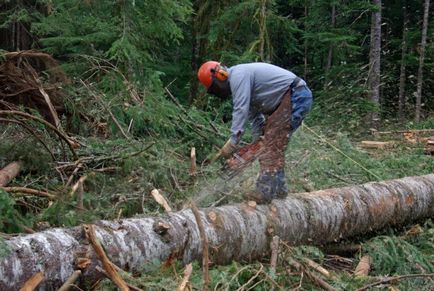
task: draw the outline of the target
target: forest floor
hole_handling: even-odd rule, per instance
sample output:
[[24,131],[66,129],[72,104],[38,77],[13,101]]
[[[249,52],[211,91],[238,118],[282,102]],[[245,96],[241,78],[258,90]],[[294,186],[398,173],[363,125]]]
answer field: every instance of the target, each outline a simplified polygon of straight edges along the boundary
[[[128,217],[159,214],[165,211],[150,195],[151,189],[158,189],[174,210],[182,209],[191,201],[202,207],[219,205],[241,201],[241,193],[253,188],[258,166],[254,164],[240,175],[228,181],[223,178],[220,164],[197,166],[196,175],[191,175],[191,162],[188,150],[179,150],[169,141],[160,140],[146,141],[104,137],[76,138],[81,145],[77,152],[80,163],[52,161],[46,149],[39,145],[28,135],[13,125],[4,129],[1,133],[0,155],[2,167],[8,162],[19,160],[24,163],[21,173],[10,186],[24,186],[28,188],[45,189],[63,198],[52,201],[34,196],[21,196],[3,191],[0,196],[0,228],[4,238],[20,232],[30,232],[58,226],[67,227],[92,222],[99,219],[116,219]],[[434,273],[434,223],[429,219],[418,224],[398,228],[389,228],[369,236],[353,238],[335,245],[320,247],[307,246],[291,247],[281,241],[276,266],[270,266],[270,256],[249,264],[235,262],[228,266],[212,266],[210,270],[210,288],[216,290],[264,290],[273,289],[316,290],[320,288],[332,290],[367,290],[370,284],[389,290],[432,290],[434,283],[432,275],[426,275]],[[401,135],[385,138],[395,140],[394,145],[383,149],[364,149],[359,141],[343,133],[325,139],[319,128],[313,129],[304,124],[294,136],[287,151],[287,180],[291,193],[354,185],[376,180],[382,180],[433,173],[434,169],[433,157],[424,154],[424,143]],[[171,267],[161,268],[159,261],[145,266],[142,277],[134,277],[127,273],[122,274],[129,284],[147,290],[175,290],[182,281],[184,267],[177,261]],[[189,282],[191,288],[196,291],[202,288],[202,268],[195,262]],[[368,276],[354,276],[354,270],[364,256],[370,257]],[[108,290],[116,288],[107,278],[95,286],[95,290]],[[320,271],[311,265],[312,260],[323,267]],[[68,149],[56,148],[59,153]]]

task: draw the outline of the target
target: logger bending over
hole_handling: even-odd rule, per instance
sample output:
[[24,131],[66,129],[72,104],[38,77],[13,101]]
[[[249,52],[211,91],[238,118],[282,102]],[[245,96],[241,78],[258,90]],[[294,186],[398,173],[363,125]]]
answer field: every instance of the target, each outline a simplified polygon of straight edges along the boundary
[[285,151],[290,138],[311,108],[313,99],[311,90],[307,86],[306,82],[291,72],[277,66],[265,63],[253,63],[241,64],[228,68],[215,61],[208,61],[201,66],[198,72],[198,77],[201,83],[207,88],[207,92],[221,98],[227,98],[232,94],[233,108],[232,117],[231,136],[220,151],[222,157],[229,158],[237,150],[237,146],[244,132],[246,121],[250,122],[252,126],[253,143],[260,144],[261,150],[257,153],[260,165],[260,171],[255,191],[247,194],[245,198],[253,200],[259,203],[270,203],[272,199],[285,197],[287,193],[284,170],[285,162]]

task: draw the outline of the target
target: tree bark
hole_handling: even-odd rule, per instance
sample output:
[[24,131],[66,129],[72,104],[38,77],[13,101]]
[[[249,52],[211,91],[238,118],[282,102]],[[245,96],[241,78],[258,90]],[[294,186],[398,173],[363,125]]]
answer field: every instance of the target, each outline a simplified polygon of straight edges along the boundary
[[199,84],[197,78],[197,72],[202,62],[204,61],[203,58],[206,52],[206,48],[208,44],[208,39],[207,35],[209,31],[212,18],[213,10],[212,12],[213,6],[211,1],[201,0],[197,0],[193,2],[194,15],[192,18],[192,58],[191,60],[192,74],[190,82],[190,89],[189,104],[192,104],[197,98],[199,88]]
[[[305,38],[304,41],[304,79],[307,80],[308,62],[308,47],[307,38]],[[307,28],[308,10],[308,5],[307,1],[305,1],[304,10],[304,15],[305,19],[304,26],[305,34],[307,34]]]
[[5,186],[13,179],[18,175],[21,169],[22,164],[19,162],[12,162],[2,169],[0,169],[0,187],[4,187]]
[[[333,55],[334,45],[332,42],[329,46],[328,56],[327,60],[326,69],[325,68],[326,73],[328,73],[332,66]],[[336,25],[336,6],[333,2],[331,9],[332,7],[331,18],[331,29],[334,29]]]
[[[372,13],[371,23],[370,52],[370,60],[369,81],[370,99],[379,109],[380,105],[380,77],[381,43],[381,12],[382,0],[373,0],[372,3],[378,7],[378,11]],[[380,115],[378,111],[371,112],[371,127],[378,129],[380,121]]]
[[406,102],[405,90],[406,84],[406,62],[407,46],[407,41],[408,19],[409,17],[407,9],[407,2],[404,0],[403,3],[403,19],[404,17],[403,26],[402,40],[401,57],[400,74],[399,89],[398,112],[399,120],[404,123],[405,118],[404,114]]
[[415,121],[418,122],[420,121],[422,102],[421,104],[422,96],[423,71],[424,63],[425,53],[427,38],[428,18],[428,14],[429,10],[430,0],[425,0],[424,7],[423,25],[422,30],[422,36],[420,48],[419,66],[418,71],[417,85],[416,104]]
[[[380,229],[386,226],[403,224],[434,216],[434,173],[424,176],[412,177],[340,188],[330,189],[307,193],[293,194],[282,200],[275,200],[269,205],[250,207],[243,203],[199,210],[208,241],[211,261],[215,264],[229,263],[233,260],[252,260],[261,257],[268,252],[271,239],[276,235],[291,245],[310,244],[319,245]],[[202,258],[202,248],[199,230],[193,212],[189,209],[156,217],[127,219],[115,221],[100,221],[96,223],[95,233],[113,263],[128,271],[140,272],[146,264],[157,260],[169,262],[176,258],[186,263]],[[97,277],[96,267],[99,262],[94,252],[90,251],[82,227],[65,229],[57,228],[38,233],[13,238],[6,241],[7,255],[0,259],[0,290],[17,290],[34,273],[42,271],[47,279],[40,285],[43,290],[51,290],[61,286],[75,269],[75,261],[86,256],[92,261],[83,274],[85,280],[90,282]],[[163,224],[168,227],[157,227]]]

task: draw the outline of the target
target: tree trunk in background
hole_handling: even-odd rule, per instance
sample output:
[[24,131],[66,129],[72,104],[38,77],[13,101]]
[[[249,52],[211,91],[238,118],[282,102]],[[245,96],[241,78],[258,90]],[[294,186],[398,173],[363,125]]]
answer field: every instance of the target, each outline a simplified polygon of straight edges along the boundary
[[266,10],[267,0],[261,0],[260,3],[260,10],[258,22],[259,30],[259,50],[260,60],[261,62],[268,61],[269,61],[270,56],[269,52],[266,57],[265,54],[265,47],[268,43],[267,29],[266,25]]
[[[307,53],[308,55],[307,42],[307,38],[305,38],[304,43],[304,80],[307,80],[307,74],[308,58]],[[309,2],[305,1],[305,8],[304,13],[305,21],[304,25],[305,25],[304,31],[305,29],[305,33],[307,33],[307,25],[308,7],[308,3]]]
[[189,104],[193,103],[197,98],[198,88],[199,83],[197,77],[197,72],[204,59],[203,59],[208,41],[207,36],[210,27],[211,15],[210,15],[213,4],[207,0],[196,0],[193,7],[195,12],[192,21],[192,59],[191,63],[192,69],[192,77],[190,83],[190,89]]
[[[327,74],[332,65],[333,53],[334,45],[332,44],[330,44],[329,48],[327,61],[326,68],[326,72]],[[334,29],[336,24],[336,5],[334,4],[332,4],[331,21],[331,28]]]
[[[31,27],[31,23],[24,20],[19,20],[15,18],[9,25],[3,28],[0,28],[0,47],[5,50],[9,51],[13,51],[28,50],[32,48],[33,37],[30,32]],[[17,10],[26,9],[30,7],[34,8],[37,5],[32,1],[25,2],[21,0],[16,1],[8,1],[12,3],[8,3],[7,1],[2,1],[5,3],[0,3],[0,10],[9,14],[13,13],[17,14],[17,12],[12,12],[13,9]]]
[[405,90],[406,80],[406,65],[407,43],[408,17],[407,4],[406,0],[403,0],[403,22],[402,45],[402,52],[401,57],[400,74],[399,89],[398,112],[399,120],[404,123],[405,118],[404,114],[406,102]]
[[[370,53],[369,85],[370,94],[369,98],[379,109],[380,105],[380,71],[381,37],[381,10],[382,0],[373,0],[373,4],[378,7],[378,11],[373,12],[371,20]],[[371,113],[370,123],[373,128],[378,128],[380,121],[380,115],[377,111]]]
[[425,0],[424,6],[424,10],[422,30],[422,36],[420,48],[419,66],[418,70],[417,87],[416,104],[415,121],[418,122],[420,121],[421,111],[422,90],[423,76],[423,72],[425,53],[427,35],[428,21],[428,15],[430,2],[429,0]]
[[[413,177],[299,194],[290,194],[287,199],[274,200],[272,204],[259,206],[253,208],[244,203],[199,210],[210,249],[210,260],[215,264],[229,263],[233,260],[252,260],[261,257],[268,252],[271,239],[276,235],[291,245],[310,244],[318,245],[369,232],[389,226],[406,224],[434,215],[434,174]],[[178,258],[187,263],[201,258],[202,252],[201,240],[195,217],[190,208],[158,217],[136,218],[113,221],[98,221],[96,228],[96,235],[114,264],[131,272],[141,272],[146,264]],[[84,257],[87,251],[92,263],[85,271],[83,279],[92,282],[96,277],[95,266],[100,264],[94,252],[89,250],[82,228],[76,227],[68,229],[57,228],[38,233],[16,237],[5,241],[7,254],[0,259],[0,290],[18,290],[27,279],[37,272],[43,272],[46,279],[41,285],[41,289],[52,290],[61,285],[74,271],[76,259]]]

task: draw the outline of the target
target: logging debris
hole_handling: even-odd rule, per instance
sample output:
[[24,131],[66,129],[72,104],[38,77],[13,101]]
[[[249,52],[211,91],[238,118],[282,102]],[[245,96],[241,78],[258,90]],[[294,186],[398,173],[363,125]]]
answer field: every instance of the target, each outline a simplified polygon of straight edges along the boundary
[[[174,259],[181,258],[184,263],[203,258],[206,252],[203,248],[206,244],[201,242],[202,238],[198,229],[198,221],[203,223],[210,250],[210,258],[214,264],[221,264],[237,260],[261,258],[269,251],[270,236],[266,232],[272,225],[275,234],[292,244],[320,244],[382,228],[386,225],[394,225],[421,219],[432,215],[432,196],[434,176],[430,175],[406,178],[337,189],[329,189],[292,197],[276,201],[271,205],[258,205],[255,210],[246,210],[245,205],[228,205],[212,209],[218,216],[221,223],[211,223],[208,219],[207,210],[199,210],[199,220],[194,217],[190,209],[155,218],[134,218],[117,221],[100,221],[97,226],[98,238],[106,247],[107,253],[113,261],[122,268],[134,273],[142,271],[144,264],[158,258],[160,262],[172,255]],[[52,264],[44,266],[44,273],[51,275],[45,284],[55,284],[60,281],[64,282],[76,268],[74,263],[77,252],[82,252],[82,233],[76,229],[62,229],[58,228],[35,234],[13,238],[5,242],[12,250],[5,260],[0,260],[0,272],[11,269],[8,265],[19,262],[22,268],[14,273],[14,280],[10,281],[11,273],[0,273],[0,287],[6,290],[13,289],[15,282],[23,283],[34,270],[34,261],[47,260],[48,249],[58,245],[62,247],[62,252],[50,257]],[[267,272],[262,272],[260,277],[278,288],[282,288],[282,277],[274,277]],[[153,231],[154,221],[165,220],[168,224],[167,236]],[[321,278],[322,274],[299,259],[298,260],[308,271]],[[96,274],[92,268],[88,268],[84,280],[94,278]],[[352,220],[351,217],[362,217],[375,220],[366,220],[364,228],[359,220]],[[334,209],[342,209],[343,212],[333,212],[333,217],[328,216]],[[331,224],[329,218],[335,220],[335,228],[330,228]],[[16,248],[20,249],[21,256],[17,256]],[[59,269],[65,270],[64,274],[59,274]],[[207,262],[202,262],[203,267],[208,266]],[[425,269],[427,264],[421,260]],[[354,205],[347,209],[345,205]],[[356,205],[361,205],[360,209],[356,209]],[[275,273],[278,276],[278,266]]]
[[190,263],[185,266],[183,279],[182,279],[181,283],[176,290],[179,291],[186,291],[190,290],[190,287],[188,285],[189,279],[191,275],[193,270],[192,263]]
[[203,275],[204,279],[203,288],[205,291],[209,289],[210,278],[209,271],[209,251],[208,240],[204,227],[199,211],[194,203],[195,202],[191,202],[191,208],[195,218],[199,230],[202,247],[202,259]]
[[0,169],[0,187],[5,187],[12,180],[18,175],[22,167],[22,163],[20,162],[12,162],[6,166],[2,169]]
[[372,260],[370,256],[366,255],[360,259],[360,261],[356,267],[355,272],[354,270],[354,275],[358,277],[368,276],[369,273],[371,268],[371,264]]
[[297,270],[302,272],[306,274],[307,276],[312,282],[313,283],[319,287],[324,289],[328,291],[339,291],[328,283],[316,274],[303,264],[299,262],[292,258],[289,258],[288,261],[289,265],[296,269]]
[[162,194],[161,195],[157,189],[153,189],[151,192],[151,194],[154,199],[159,205],[163,207],[166,212],[167,213],[173,212],[167,201]]
[[49,198],[47,199],[52,200],[56,199],[57,196],[56,195],[45,191],[23,187],[0,187],[0,189],[6,191],[4,192],[12,193],[28,195],[33,195],[43,197]]
[[394,142],[390,141],[363,141],[361,142],[361,146],[362,148],[373,149],[389,149],[393,147],[395,145]]
[[58,291],[68,291],[78,279],[82,273],[81,270],[75,270],[71,275],[59,289]]
[[389,277],[383,278],[373,283],[367,285],[361,288],[359,288],[355,291],[362,291],[371,289],[371,288],[379,285],[386,284],[392,282],[396,282],[403,279],[413,278],[426,277],[428,278],[433,277],[434,279],[434,273],[431,273],[427,274],[411,274],[396,276]]
[[425,147],[425,154],[428,155],[434,155],[434,137],[431,137],[427,139]]
[[[62,88],[63,84],[69,84],[70,82],[61,68],[55,60],[48,54],[36,51],[30,50],[29,51],[11,52],[7,52],[3,54],[3,58],[0,62],[0,109],[9,110],[12,108],[16,109],[22,106],[37,110],[44,118],[54,126],[59,127],[59,114],[65,114],[66,110],[64,104],[64,94]],[[48,73],[43,75],[42,71]]]
[[123,279],[119,274],[113,264],[108,257],[105,252],[100,243],[96,237],[95,229],[93,225],[84,225],[84,229],[87,238],[90,243],[94,249],[101,261],[108,276],[118,287],[122,291],[128,291],[129,287]]

